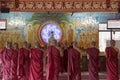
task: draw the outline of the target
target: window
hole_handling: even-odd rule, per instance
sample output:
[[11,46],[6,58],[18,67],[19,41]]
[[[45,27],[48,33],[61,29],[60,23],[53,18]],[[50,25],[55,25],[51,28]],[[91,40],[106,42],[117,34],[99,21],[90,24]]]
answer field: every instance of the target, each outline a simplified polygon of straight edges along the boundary
[[[120,47],[120,30],[118,29],[111,29],[113,30],[107,29],[107,23],[102,23],[104,24],[99,24],[99,48],[100,52],[104,52],[106,47],[109,46],[110,46],[110,41],[111,39],[116,40],[116,47]],[[112,34],[111,32],[112,30]]]
[[99,32],[99,48],[101,52],[104,52],[107,45],[107,41],[111,40],[110,39],[110,32]]

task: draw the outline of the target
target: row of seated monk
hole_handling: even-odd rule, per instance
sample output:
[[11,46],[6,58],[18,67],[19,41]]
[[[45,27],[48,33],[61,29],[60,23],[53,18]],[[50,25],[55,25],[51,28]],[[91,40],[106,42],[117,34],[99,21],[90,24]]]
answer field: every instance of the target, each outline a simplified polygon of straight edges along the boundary
[[[43,58],[44,52],[47,57],[46,72],[46,80],[58,80],[59,78],[59,73],[62,72],[67,72],[67,76],[68,80],[81,80],[81,70],[80,63],[81,65],[82,56],[81,52],[77,45],[77,42],[73,42],[72,45],[67,48],[66,48],[63,50],[58,46],[56,41],[52,41],[54,42],[48,44],[47,48],[43,51],[40,47],[40,43],[36,42],[34,47],[32,48],[28,48],[28,45],[30,45],[26,42],[23,43],[23,47],[19,49],[17,43],[14,44],[12,49],[12,43],[10,42],[6,42],[6,45],[4,49],[0,51],[0,56],[2,63],[2,71],[3,79],[6,80],[43,80]],[[118,60],[119,52],[118,48],[115,47],[115,43],[116,44],[114,40],[111,41],[111,46],[106,48],[105,52],[106,54],[106,64],[107,76],[107,80],[117,80],[119,79],[118,74]],[[86,48],[87,57],[89,61],[88,67],[89,73],[89,80],[99,80],[99,76],[98,74],[100,67],[100,62],[99,49],[96,48],[96,42],[94,41],[91,42],[91,47],[87,49]]]

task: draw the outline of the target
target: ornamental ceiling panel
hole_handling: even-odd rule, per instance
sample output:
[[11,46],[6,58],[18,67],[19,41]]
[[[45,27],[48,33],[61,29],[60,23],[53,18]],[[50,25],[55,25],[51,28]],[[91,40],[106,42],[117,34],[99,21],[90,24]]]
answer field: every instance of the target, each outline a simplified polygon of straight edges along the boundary
[[6,8],[4,7],[10,8],[10,11],[16,11],[27,12],[25,11],[32,12],[114,12],[118,11],[118,8],[120,8],[120,1],[118,0],[0,0],[0,7],[2,8]]

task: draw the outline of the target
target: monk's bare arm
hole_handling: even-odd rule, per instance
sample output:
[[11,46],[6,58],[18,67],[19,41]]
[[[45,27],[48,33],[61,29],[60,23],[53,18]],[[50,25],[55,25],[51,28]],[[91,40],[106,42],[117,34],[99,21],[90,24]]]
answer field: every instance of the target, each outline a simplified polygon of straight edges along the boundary
[[107,57],[106,52],[104,53],[105,57]]
[[60,55],[62,58],[63,54],[63,50],[60,48],[58,48],[60,52]]
[[87,59],[89,59],[89,55],[87,53]]
[[47,52],[47,48],[46,50],[43,50],[44,56],[48,57],[46,56],[48,56]]
[[31,58],[31,53],[30,51],[29,58]]
[[63,56],[63,51],[61,49],[60,54],[60,56],[64,57]]
[[80,54],[80,58],[82,59],[82,54],[79,48],[77,48]]
[[116,48],[116,49],[118,53],[118,59],[120,57],[120,53],[118,48]]
[[87,50],[88,52],[88,49],[84,50],[86,51],[86,55],[88,60],[89,60],[89,56]]
[[79,48],[78,47],[73,47],[80,53],[80,57],[82,60],[82,54]]

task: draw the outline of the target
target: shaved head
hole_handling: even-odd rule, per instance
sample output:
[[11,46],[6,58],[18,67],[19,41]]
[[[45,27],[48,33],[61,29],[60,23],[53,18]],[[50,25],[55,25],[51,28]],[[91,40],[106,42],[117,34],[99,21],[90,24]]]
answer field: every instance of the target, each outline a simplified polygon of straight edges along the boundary
[[41,47],[39,42],[35,42],[35,47],[36,45],[39,49]]
[[91,44],[92,46],[96,46],[96,42],[94,41],[92,41]]
[[7,41],[6,43],[6,47],[9,48],[13,47],[12,46],[12,42]]
[[116,45],[116,41],[115,40],[111,40],[110,42],[111,46],[115,46]]
[[27,43],[28,45],[27,41],[24,41],[23,43],[23,47],[27,47]]
[[13,45],[14,49],[18,49],[19,47],[18,48],[18,43],[14,43]]

